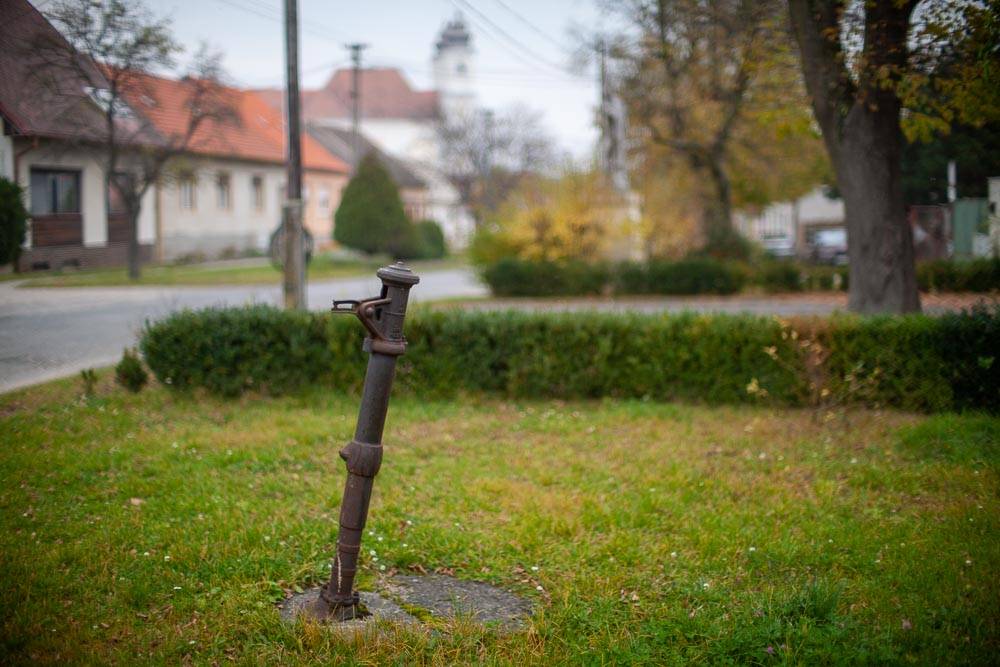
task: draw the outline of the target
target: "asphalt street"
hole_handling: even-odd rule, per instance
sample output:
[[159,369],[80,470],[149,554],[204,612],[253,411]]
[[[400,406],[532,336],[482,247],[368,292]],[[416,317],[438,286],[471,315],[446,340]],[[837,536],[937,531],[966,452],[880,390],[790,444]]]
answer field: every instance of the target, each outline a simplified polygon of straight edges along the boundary
[[[145,321],[158,319],[177,309],[253,303],[281,303],[280,286],[61,288],[19,288],[14,281],[0,283],[0,392],[74,374],[85,368],[106,366],[118,361],[124,348],[134,345]],[[454,297],[476,297],[488,294],[469,269],[452,269],[425,273],[412,293],[411,302]],[[314,283],[308,286],[307,304],[314,310],[329,309],[333,299],[355,299],[377,295],[381,284],[373,275],[369,278],[347,278]]]

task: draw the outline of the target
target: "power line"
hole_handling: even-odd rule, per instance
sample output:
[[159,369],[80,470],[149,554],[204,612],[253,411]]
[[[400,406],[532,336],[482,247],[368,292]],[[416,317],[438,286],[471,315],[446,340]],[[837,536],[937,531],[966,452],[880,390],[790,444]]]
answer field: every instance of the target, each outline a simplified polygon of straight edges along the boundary
[[[454,5],[460,9],[465,9],[476,15],[479,19],[492,28],[492,30],[503,37],[522,51],[535,61],[529,65],[542,64],[565,74],[565,68],[548,60],[529,47],[498,25],[482,12],[466,0],[451,0]],[[514,50],[509,53],[515,54]]]
[[[278,23],[283,23],[283,18],[279,15],[270,13],[270,12],[279,10],[265,3],[260,3],[248,6],[234,0],[215,0],[215,1],[268,20]],[[330,34],[333,30],[312,22],[306,23],[301,21],[300,25],[303,32],[307,32],[316,37],[330,42],[339,44],[340,40]]]
[[514,17],[520,22],[547,41],[568,55],[572,55],[572,50],[567,48],[557,39],[553,37],[515,10],[503,0],[494,0],[498,5]]

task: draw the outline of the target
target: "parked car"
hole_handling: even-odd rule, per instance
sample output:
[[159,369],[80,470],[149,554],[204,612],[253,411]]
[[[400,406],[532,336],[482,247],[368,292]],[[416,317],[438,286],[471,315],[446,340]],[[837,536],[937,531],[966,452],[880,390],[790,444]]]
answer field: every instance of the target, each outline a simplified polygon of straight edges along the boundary
[[814,233],[811,256],[814,262],[838,265],[846,265],[848,262],[846,229],[842,228],[820,230]]

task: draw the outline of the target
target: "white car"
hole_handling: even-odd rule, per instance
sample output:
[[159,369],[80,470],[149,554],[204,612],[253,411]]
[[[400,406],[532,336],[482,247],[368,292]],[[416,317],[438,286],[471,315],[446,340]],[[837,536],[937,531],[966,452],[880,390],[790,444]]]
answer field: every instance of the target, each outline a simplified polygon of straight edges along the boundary
[[848,262],[846,229],[842,228],[818,230],[813,237],[812,250],[812,258],[815,262],[839,265],[846,265]]

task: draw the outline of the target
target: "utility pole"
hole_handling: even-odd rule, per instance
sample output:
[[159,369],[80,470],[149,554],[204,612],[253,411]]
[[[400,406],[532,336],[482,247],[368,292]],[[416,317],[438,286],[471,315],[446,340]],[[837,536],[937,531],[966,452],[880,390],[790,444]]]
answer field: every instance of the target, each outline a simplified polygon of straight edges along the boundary
[[362,156],[359,154],[360,148],[360,119],[361,113],[360,109],[361,89],[360,79],[362,51],[368,46],[364,43],[353,43],[345,46],[351,51],[351,59],[353,64],[351,96],[352,104],[352,149],[354,157],[355,169]]
[[287,183],[286,200],[283,210],[283,234],[284,238],[283,285],[284,305],[286,309],[306,309],[302,222],[303,213],[302,194],[301,119],[299,85],[297,0],[284,0],[285,14],[286,78],[287,134]]

